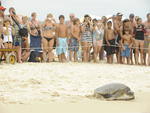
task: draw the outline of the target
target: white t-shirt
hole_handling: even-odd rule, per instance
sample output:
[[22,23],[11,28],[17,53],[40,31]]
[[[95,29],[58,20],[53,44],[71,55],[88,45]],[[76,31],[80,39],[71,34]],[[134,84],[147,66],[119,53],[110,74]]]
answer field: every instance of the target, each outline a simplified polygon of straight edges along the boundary
[[[4,35],[6,34],[2,35],[4,36],[3,42],[5,43],[9,42],[13,42],[12,35],[12,29],[10,28],[8,28],[8,35]],[[6,27],[3,27],[4,30],[6,30]]]

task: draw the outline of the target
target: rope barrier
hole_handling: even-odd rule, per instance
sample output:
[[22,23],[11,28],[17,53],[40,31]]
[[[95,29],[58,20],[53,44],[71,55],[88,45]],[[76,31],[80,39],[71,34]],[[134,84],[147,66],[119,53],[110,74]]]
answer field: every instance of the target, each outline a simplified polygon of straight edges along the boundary
[[[61,47],[47,47],[41,48],[43,47],[39,48],[41,47],[31,48],[33,47],[29,48],[21,48],[25,50],[26,49],[36,49],[34,50],[38,49],[42,49],[40,50],[47,49],[52,49],[63,48]],[[87,47],[93,47],[93,45],[91,46],[70,46],[72,47],[68,46],[67,47],[65,46],[62,47],[69,49],[79,47],[77,48],[82,47],[80,48]],[[102,46],[104,46],[108,47],[106,46],[111,47],[115,47],[118,48],[116,47],[121,48],[123,47],[119,45],[112,45],[108,46],[107,44],[102,44]],[[150,50],[150,47],[146,48],[145,47],[143,48],[135,47],[131,47],[131,49],[139,49]]]

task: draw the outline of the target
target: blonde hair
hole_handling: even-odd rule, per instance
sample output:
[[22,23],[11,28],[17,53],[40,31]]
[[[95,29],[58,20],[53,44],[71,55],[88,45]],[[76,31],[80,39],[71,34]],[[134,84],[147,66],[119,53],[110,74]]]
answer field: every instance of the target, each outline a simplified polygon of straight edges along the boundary
[[53,18],[53,16],[50,12],[48,15],[47,13],[47,18]]

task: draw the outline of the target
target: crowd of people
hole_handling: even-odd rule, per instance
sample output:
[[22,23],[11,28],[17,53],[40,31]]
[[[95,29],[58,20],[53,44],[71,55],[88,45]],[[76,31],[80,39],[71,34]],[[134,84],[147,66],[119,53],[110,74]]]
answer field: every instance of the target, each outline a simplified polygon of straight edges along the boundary
[[[0,9],[0,48],[7,48],[9,49],[16,48],[17,50],[16,54],[18,63],[27,62],[31,56],[31,52],[32,48],[37,49],[41,48],[41,55],[40,60],[43,62],[51,62],[55,61],[55,51],[57,55],[59,62],[65,62],[69,61],[78,62],[79,60],[83,62],[94,62],[96,63],[104,59],[105,55],[107,59],[107,63],[114,63],[114,59],[116,58],[117,63],[124,64],[149,65],[150,65],[150,12],[146,16],[148,21],[143,22],[141,17],[130,14],[129,18],[122,20],[123,14],[119,13],[109,18],[104,16],[100,19],[92,18],[88,14],[84,15],[84,20],[82,21],[73,14],[69,14],[70,20],[66,22],[64,14],[59,16],[59,22],[56,21],[52,14],[48,14],[44,22],[40,22],[37,18],[37,15],[34,11],[31,15],[31,17],[24,16],[20,17],[16,12],[14,7],[9,8],[9,15],[5,15],[5,8],[1,6]],[[0,52],[0,57],[5,59],[7,53]],[[38,44],[40,46],[32,46]]]

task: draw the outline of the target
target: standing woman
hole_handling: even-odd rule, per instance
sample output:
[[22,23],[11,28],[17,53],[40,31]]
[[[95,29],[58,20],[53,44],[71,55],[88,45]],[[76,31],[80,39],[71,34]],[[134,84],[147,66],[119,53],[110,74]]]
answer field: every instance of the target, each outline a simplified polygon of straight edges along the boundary
[[30,33],[31,35],[36,36],[41,35],[41,29],[39,21],[37,19],[37,15],[34,11],[31,15],[32,18],[29,25],[30,25],[30,31],[31,29]]
[[93,29],[92,24],[90,18],[90,16],[89,15],[85,15],[84,17],[84,21],[81,27],[81,33],[82,31],[81,40],[82,49],[83,53],[82,52],[83,56],[83,62],[88,62],[90,59],[90,49],[92,45],[92,31]]
[[145,28],[143,24],[142,25],[142,20],[143,19],[139,18],[137,20],[137,25],[134,29],[135,39],[135,47],[136,45],[135,53],[136,57],[135,55],[136,60],[135,58],[136,61],[134,62],[137,64],[139,64],[139,52],[140,54],[140,64],[142,64],[143,66],[144,62],[144,56],[143,58],[144,54],[144,38]]
[[31,14],[31,18],[32,16],[30,23],[29,21],[30,29],[30,49],[34,50],[32,51],[37,51],[37,52],[41,51],[41,27],[39,21],[37,19],[37,15],[35,12]]
[[21,50],[22,38],[19,32],[21,28],[20,24],[21,24],[22,21],[21,20],[17,14],[16,13],[14,8],[12,6],[9,10],[10,16],[10,18],[12,22],[12,26],[13,26],[15,30],[14,41],[14,46],[17,50],[17,59],[19,63],[22,63],[21,56]]
[[103,27],[101,23],[97,23],[99,22],[95,19],[93,21],[93,40],[94,54],[94,62],[98,62],[97,56],[98,57],[102,47],[104,35],[104,31]]
[[[100,50],[99,57],[100,60],[103,60],[104,58],[104,50],[106,42],[105,38],[104,38],[106,34],[107,25],[107,21],[111,18],[106,19],[108,18],[105,16],[104,15],[101,19],[100,21],[99,19],[99,23],[100,25],[102,30],[102,34],[101,37],[103,37],[103,45]],[[103,31],[104,31],[104,32],[103,33]]]
[[54,55],[52,51],[53,51],[54,42],[55,32],[55,24],[53,20],[51,19],[53,18],[49,18],[47,19],[46,19],[42,27],[42,38],[43,52],[43,58],[44,62],[48,62],[46,61],[50,62],[53,61],[54,57]]

